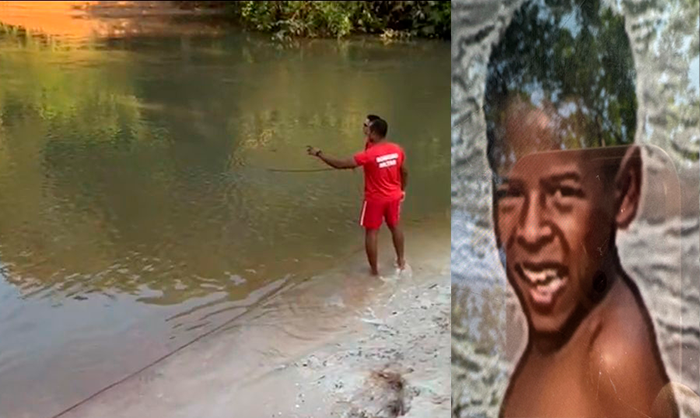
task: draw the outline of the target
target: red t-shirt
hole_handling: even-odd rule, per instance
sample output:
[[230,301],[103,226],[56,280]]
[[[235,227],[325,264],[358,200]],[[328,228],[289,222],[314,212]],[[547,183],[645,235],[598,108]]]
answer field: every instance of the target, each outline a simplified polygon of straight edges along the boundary
[[396,144],[389,142],[382,142],[377,144],[373,144],[364,151],[354,155],[354,159],[356,163],[364,168],[365,180],[365,199],[373,201],[387,201],[399,199],[403,197],[403,192],[401,189],[401,167],[405,160],[405,155],[403,149]]

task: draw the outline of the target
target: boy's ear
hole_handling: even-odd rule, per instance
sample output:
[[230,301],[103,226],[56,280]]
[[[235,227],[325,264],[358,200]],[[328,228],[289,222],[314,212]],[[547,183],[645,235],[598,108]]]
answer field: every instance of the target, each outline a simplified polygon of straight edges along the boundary
[[615,202],[616,212],[615,219],[618,230],[627,228],[634,218],[637,212],[641,198],[642,168],[641,149],[637,146],[631,146],[626,153],[620,165],[620,168],[615,179]]

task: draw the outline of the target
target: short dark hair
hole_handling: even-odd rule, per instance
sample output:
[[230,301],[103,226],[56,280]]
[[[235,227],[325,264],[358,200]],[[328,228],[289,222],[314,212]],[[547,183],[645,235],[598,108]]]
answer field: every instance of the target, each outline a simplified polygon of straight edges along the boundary
[[502,38],[492,50],[488,65],[483,108],[486,119],[489,164],[495,172],[505,160],[511,160],[515,157],[506,151],[504,122],[507,109],[512,105],[522,109],[529,107],[542,109],[552,120],[559,132],[561,149],[571,149],[630,144],[635,140],[637,103],[635,85],[636,74],[632,52],[622,16],[617,15],[600,0],[581,2],[573,0],[527,0],[516,13]]
[[375,120],[370,123],[369,128],[370,132],[376,133],[378,135],[383,138],[387,135],[388,129],[388,125],[386,121],[380,118]]
[[381,119],[379,116],[372,114],[368,114],[366,117],[366,119],[370,121],[370,123],[375,121]]

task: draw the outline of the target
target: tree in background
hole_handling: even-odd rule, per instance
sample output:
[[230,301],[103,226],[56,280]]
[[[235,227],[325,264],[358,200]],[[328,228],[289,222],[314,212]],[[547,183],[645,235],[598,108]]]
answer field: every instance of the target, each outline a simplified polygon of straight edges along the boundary
[[451,1],[383,1],[379,2],[363,1],[250,1],[230,2],[208,1],[178,2],[182,8],[224,8],[232,19],[250,29],[273,33],[279,38],[300,37],[343,37],[353,34],[381,34],[388,37],[418,37],[450,39]]

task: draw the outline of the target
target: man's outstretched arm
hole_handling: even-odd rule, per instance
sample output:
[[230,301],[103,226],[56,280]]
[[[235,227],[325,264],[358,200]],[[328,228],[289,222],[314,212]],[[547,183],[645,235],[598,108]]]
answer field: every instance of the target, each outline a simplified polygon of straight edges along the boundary
[[331,167],[338,169],[349,169],[354,168],[358,166],[354,158],[343,158],[345,159],[331,157],[326,155],[319,150],[309,146],[307,149],[307,153],[318,158]]

